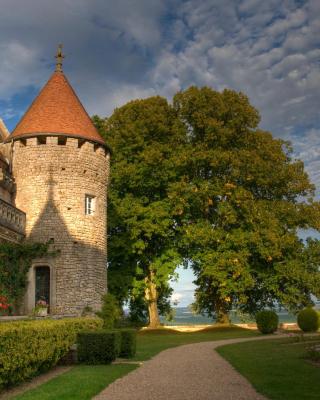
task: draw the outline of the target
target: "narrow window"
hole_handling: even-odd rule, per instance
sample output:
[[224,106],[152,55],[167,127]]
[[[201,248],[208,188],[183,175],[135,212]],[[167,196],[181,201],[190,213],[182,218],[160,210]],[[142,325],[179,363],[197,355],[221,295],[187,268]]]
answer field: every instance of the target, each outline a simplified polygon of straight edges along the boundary
[[46,137],[44,136],[40,136],[38,137],[37,138],[37,144],[40,145],[46,144]]
[[88,215],[93,215],[95,212],[95,205],[96,201],[95,196],[89,195],[85,195],[85,214]]
[[47,266],[40,266],[35,268],[35,301],[36,303],[40,301],[45,301],[48,306],[50,302],[50,268]]
[[66,145],[67,139],[66,137],[58,137],[58,145]]

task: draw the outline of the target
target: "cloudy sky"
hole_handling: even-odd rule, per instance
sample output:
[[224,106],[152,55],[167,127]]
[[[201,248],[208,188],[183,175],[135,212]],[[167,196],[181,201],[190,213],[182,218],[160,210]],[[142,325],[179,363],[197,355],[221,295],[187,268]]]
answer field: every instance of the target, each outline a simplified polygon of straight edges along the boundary
[[[292,141],[296,155],[304,161],[313,182],[320,188],[320,16],[320,0],[314,0],[146,0],[0,0],[0,115],[11,131],[53,69],[55,52],[58,43],[63,42],[66,56],[64,70],[89,113],[109,116],[115,107],[122,105],[131,99],[159,94],[170,99],[174,93],[191,85],[208,85],[219,91],[226,87],[245,92],[261,114],[261,126],[279,137]],[[189,303],[192,296],[191,273],[184,273],[181,282],[176,285],[177,295],[181,300],[180,305]]]

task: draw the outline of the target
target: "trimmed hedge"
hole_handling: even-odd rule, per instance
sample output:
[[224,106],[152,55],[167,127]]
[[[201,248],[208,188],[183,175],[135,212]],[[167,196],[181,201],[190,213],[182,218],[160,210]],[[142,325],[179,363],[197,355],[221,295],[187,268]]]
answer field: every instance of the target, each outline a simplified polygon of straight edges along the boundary
[[128,358],[133,357],[135,356],[136,352],[136,340],[137,334],[136,330],[132,329],[121,329],[120,332],[121,338],[120,357]]
[[316,310],[310,307],[307,307],[299,312],[297,319],[297,322],[300,329],[304,332],[315,332],[319,329],[320,325],[320,317]]
[[256,320],[257,326],[260,332],[264,334],[268,334],[273,333],[277,330],[279,321],[278,316],[274,311],[270,310],[262,310],[256,314]]
[[115,360],[120,353],[121,337],[119,331],[115,331],[99,330],[100,331],[88,332],[82,332],[78,334],[77,346],[78,354],[78,361],[88,364],[108,364]]
[[56,364],[60,358],[64,356],[76,341],[77,334],[83,330],[92,330],[101,328],[102,324],[101,320],[97,318],[68,318],[70,319],[52,320],[47,320],[17,321],[0,323],[0,389],[21,382],[38,374],[50,368]]

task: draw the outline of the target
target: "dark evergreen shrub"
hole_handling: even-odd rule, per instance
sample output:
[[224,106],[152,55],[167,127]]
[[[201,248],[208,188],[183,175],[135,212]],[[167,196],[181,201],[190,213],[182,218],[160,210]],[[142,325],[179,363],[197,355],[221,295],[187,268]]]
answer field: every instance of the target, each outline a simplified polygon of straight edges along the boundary
[[128,358],[133,357],[136,353],[136,337],[137,335],[136,330],[132,329],[122,329],[121,331],[120,329],[121,340],[120,353],[120,357]]
[[119,331],[115,331],[99,330],[101,331],[89,332],[82,332],[78,334],[78,361],[88,364],[108,364],[115,360],[120,352],[120,343],[121,339]]
[[262,310],[256,314],[256,320],[257,326],[260,332],[264,334],[269,334],[274,332],[277,330],[279,319],[278,321],[278,316],[274,311],[270,310]]
[[297,319],[297,322],[300,329],[304,332],[316,332],[319,328],[320,323],[318,314],[313,308],[309,307],[307,307],[299,312]]

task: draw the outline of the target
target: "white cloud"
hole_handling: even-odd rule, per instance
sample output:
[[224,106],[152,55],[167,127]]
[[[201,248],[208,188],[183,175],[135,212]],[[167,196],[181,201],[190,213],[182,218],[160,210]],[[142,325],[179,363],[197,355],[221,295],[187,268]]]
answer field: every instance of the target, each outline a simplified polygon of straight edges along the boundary
[[294,104],[298,104],[306,100],[306,96],[301,96],[299,97],[293,98],[283,103],[283,106],[290,106]]
[[[134,99],[141,98],[145,98],[157,95],[157,92],[152,88],[144,88],[138,85],[128,84],[123,84],[113,85],[112,82],[105,82],[105,86],[102,88],[96,88],[95,91],[93,87],[90,88],[90,93],[92,93],[92,97],[87,95],[86,108],[90,114],[107,115],[111,115],[114,109],[121,106]],[[99,101],[97,104],[97,94]]]
[[3,56],[0,64],[0,98],[5,99],[23,87],[29,85],[38,84],[39,74],[41,74],[45,71],[34,70],[34,59],[39,56],[34,48],[28,47],[18,41],[14,40],[7,43],[0,43],[0,54]]
[[[286,135],[286,127],[291,124],[293,132],[297,124],[301,127],[319,124],[319,114],[316,108],[320,101],[319,51],[315,43],[319,36],[315,36],[316,24],[310,10],[316,6],[310,2],[297,9],[293,2],[271,2],[251,1],[241,2],[238,11],[249,15],[238,15],[232,2],[215,2],[209,1],[186,1],[180,12],[180,16],[187,24],[192,33],[192,39],[187,39],[179,52],[173,53],[170,47],[165,47],[161,53],[151,76],[151,80],[163,95],[171,96],[177,88],[184,88],[192,84],[213,86],[216,90],[229,87],[246,92],[255,106],[262,112],[262,126],[280,136]],[[266,19],[261,17],[267,13]]]
[[172,305],[180,307],[186,307],[193,303],[194,301],[194,288],[191,290],[189,290],[175,291],[171,297],[170,301]]
[[171,303],[175,305],[178,305],[183,297],[183,294],[178,292],[175,292],[171,297]]
[[306,170],[307,171],[312,182],[316,185],[318,197],[320,194],[320,128],[318,129],[312,128],[304,133],[303,137],[295,136],[294,140],[295,146],[295,157],[304,161]]

